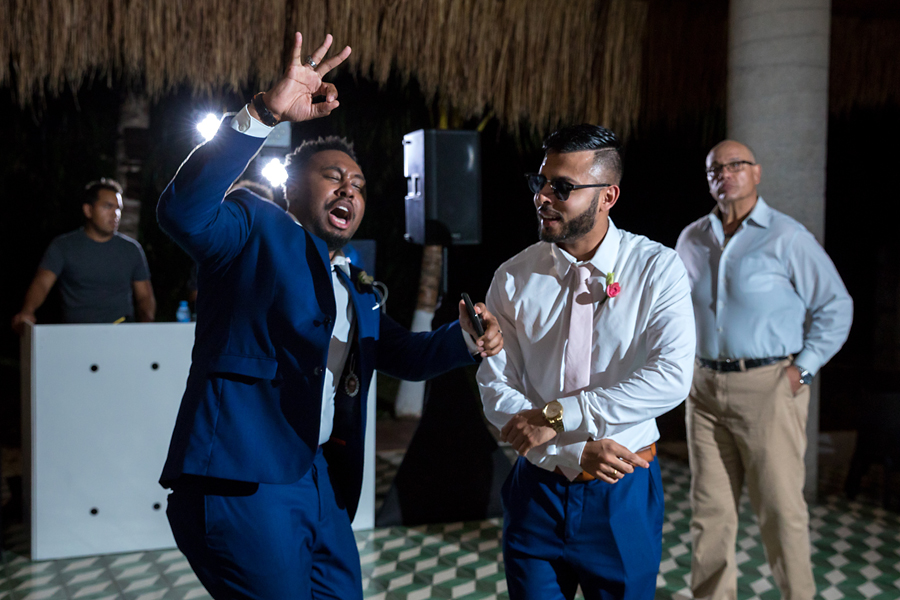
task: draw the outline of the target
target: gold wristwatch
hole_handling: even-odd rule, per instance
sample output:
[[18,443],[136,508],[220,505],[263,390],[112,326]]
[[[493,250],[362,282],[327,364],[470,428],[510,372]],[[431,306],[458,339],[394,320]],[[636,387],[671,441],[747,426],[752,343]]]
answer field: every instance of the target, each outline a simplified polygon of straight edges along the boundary
[[563,417],[563,407],[560,402],[554,400],[547,404],[543,408],[542,413],[549,426],[553,428],[558,433],[564,432]]

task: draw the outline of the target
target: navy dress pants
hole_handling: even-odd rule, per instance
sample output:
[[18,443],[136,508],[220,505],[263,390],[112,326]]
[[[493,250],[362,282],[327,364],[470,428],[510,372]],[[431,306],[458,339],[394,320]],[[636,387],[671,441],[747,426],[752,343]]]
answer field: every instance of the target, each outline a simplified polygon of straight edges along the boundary
[[319,599],[362,600],[362,591],[359,555],[346,510],[338,508],[328,474],[327,464],[320,449],[309,472],[294,484],[260,484],[182,477],[169,495],[167,514],[178,546],[205,587],[215,600],[296,600]]
[[510,600],[560,600],[573,598],[579,583],[586,600],[650,600],[654,598],[661,555],[664,500],[658,460],[652,460],[649,469],[638,468],[613,485],[599,480],[574,483],[557,474],[535,466],[520,456],[502,490],[504,509],[503,553]]

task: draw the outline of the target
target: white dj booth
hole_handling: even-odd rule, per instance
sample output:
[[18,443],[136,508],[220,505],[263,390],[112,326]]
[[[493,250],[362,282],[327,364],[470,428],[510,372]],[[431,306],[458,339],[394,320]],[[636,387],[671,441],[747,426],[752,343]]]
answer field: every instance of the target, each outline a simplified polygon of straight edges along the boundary
[[[26,523],[30,523],[31,557],[36,560],[169,548],[176,546],[165,515],[167,491],[157,484],[189,371],[194,324],[159,323],[107,325],[30,325],[22,339],[22,414],[24,494]],[[374,528],[375,382],[373,378],[368,403],[366,466],[359,510],[353,524],[355,530]]]

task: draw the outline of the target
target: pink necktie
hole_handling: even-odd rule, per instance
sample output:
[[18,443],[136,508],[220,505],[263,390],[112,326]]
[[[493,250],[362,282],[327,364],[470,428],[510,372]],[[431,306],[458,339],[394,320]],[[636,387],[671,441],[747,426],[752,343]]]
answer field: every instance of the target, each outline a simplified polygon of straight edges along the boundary
[[571,268],[577,280],[575,288],[570,301],[571,308],[568,341],[565,352],[564,377],[564,394],[569,395],[586,387],[590,381],[590,364],[592,344],[593,324],[593,303],[591,294],[587,284],[592,270],[586,264]]

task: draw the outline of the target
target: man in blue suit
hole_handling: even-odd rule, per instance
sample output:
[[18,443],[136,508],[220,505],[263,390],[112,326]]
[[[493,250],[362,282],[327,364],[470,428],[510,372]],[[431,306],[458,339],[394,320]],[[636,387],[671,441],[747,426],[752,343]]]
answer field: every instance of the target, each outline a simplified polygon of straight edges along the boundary
[[337,89],[320,78],[348,57],[350,48],[325,61],[332,36],[304,61],[301,57],[301,35],[297,33],[290,67],[270,91],[259,95],[186,160],[159,200],[159,224],[200,264],[196,336],[191,370],[160,483],[172,488],[167,513],[178,545],[214,599],[362,598],[360,564],[351,525],[361,489],[367,392],[374,369],[407,379],[426,379],[499,351],[503,345],[497,321],[479,304],[487,332],[479,339],[461,307],[461,320],[430,333],[410,333],[381,312],[369,279],[340,252],[359,226],[366,204],[365,179],[349,145],[335,137],[303,145],[290,159],[291,178],[285,188],[289,214],[243,189],[225,194],[260,149],[267,134],[278,121],[298,122],[325,116],[338,106]]

